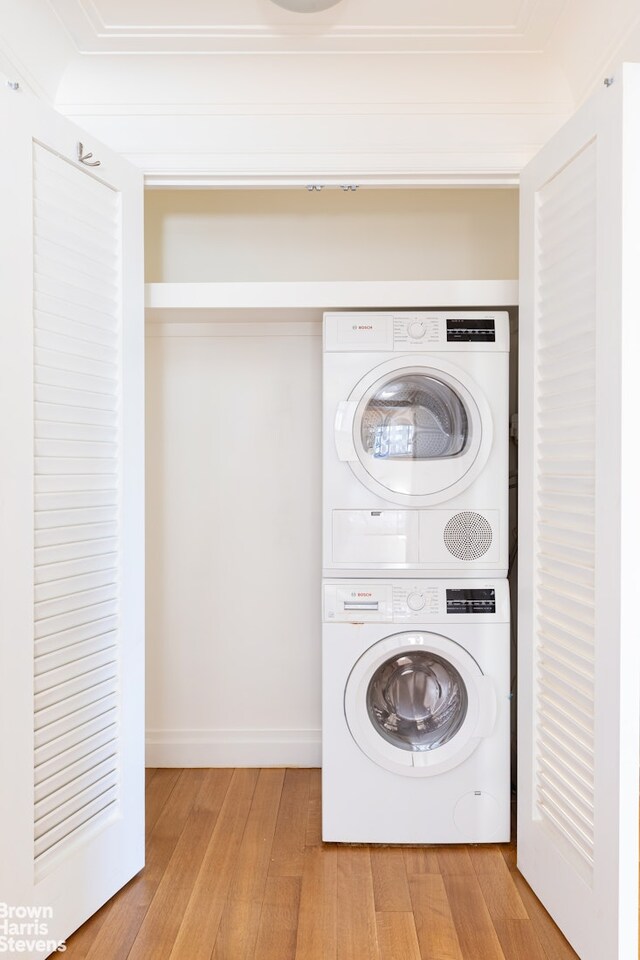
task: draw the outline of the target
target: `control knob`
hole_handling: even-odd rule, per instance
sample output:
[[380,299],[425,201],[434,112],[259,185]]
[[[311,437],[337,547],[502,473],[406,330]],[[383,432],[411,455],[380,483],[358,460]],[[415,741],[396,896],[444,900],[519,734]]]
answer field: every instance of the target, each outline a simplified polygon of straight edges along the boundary
[[422,339],[426,333],[426,324],[422,321],[411,321],[407,327],[407,332],[412,339]]
[[414,612],[417,612],[423,609],[425,605],[425,598],[423,594],[416,592],[411,592],[407,598],[407,605],[410,610]]

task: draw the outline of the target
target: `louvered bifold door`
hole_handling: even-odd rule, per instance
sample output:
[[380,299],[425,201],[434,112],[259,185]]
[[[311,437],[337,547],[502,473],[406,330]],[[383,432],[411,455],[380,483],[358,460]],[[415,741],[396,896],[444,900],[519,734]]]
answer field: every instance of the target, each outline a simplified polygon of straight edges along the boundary
[[625,68],[559,132],[523,173],[521,197],[520,427],[518,689],[518,866],[583,960],[628,960],[637,956],[638,830],[639,623],[635,606],[640,584],[640,464],[637,421],[640,408],[640,323],[640,189],[640,76],[637,68]]
[[[32,956],[45,956],[143,866],[143,428],[141,178],[129,166],[87,137],[24,94],[7,90],[0,99],[5,152],[2,158],[2,348],[0,352],[2,411],[0,632],[2,742],[0,900],[10,905],[43,907],[42,949],[33,945]],[[91,166],[78,160],[79,141],[90,154]]]
[[76,842],[78,832],[92,829],[114,814],[118,804],[119,588],[119,453],[120,447],[119,394],[121,377],[119,293],[119,194],[36,143],[34,147],[34,424],[35,590],[34,597],[35,837],[36,875],[45,869],[48,861]]

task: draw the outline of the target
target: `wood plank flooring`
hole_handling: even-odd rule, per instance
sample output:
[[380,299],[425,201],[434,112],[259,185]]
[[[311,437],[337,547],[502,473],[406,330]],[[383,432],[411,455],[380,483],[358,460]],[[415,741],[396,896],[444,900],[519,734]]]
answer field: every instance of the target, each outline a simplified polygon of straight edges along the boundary
[[578,960],[575,954],[516,869],[514,845],[430,847],[374,847],[321,844],[320,770],[302,769],[181,769],[147,771],[147,863],[146,868],[67,941],[67,955],[74,960],[363,960]]

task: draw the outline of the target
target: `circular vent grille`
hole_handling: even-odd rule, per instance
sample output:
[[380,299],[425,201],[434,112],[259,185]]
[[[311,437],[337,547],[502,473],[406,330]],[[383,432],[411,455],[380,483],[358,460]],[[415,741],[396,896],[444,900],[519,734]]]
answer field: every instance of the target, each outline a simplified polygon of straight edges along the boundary
[[456,558],[469,561],[477,559],[485,555],[492,543],[492,528],[487,519],[478,513],[466,511],[454,515],[448,522],[444,531],[444,542],[449,552]]

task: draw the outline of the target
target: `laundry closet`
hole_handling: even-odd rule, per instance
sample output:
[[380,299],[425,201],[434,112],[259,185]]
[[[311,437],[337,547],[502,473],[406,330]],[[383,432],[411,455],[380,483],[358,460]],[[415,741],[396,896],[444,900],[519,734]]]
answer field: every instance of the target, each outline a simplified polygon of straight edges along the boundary
[[[511,311],[511,399],[515,414],[517,366],[518,191],[511,189],[346,189],[337,184],[320,190],[148,190],[145,197],[147,438],[147,752],[149,765],[320,765],[320,667],[322,314],[324,309],[493,307]],[[515,496],[509,525],[515,529]]]
[[55,934],[65,938],[135,876],[144,865],[144,763],[186,767],[320,766],[321,758],[322,320],[324,311],[451,309],[508,311],[510,324],[510,559],[518,608],[518,869],[584,958],[630,957],[637,944],[638,564],[640,462],[637,451],[640,261],[640,67],[620,61],[640,58],[636,4],[496,2],[479,11],[466,0],[452,10],[416,1],[348,0],[302,21],[267,0],[153,5],[119,0],[9,0],[0,16],[0,99],[4,136],[0,162],[3,322],[0,326],[0,447],[5,458],[0,476],[0,671],[6,680],[0,705],[0,766],[11,789],[0,791],[0,901],[55,904]]

